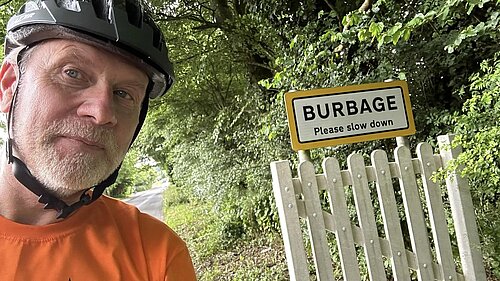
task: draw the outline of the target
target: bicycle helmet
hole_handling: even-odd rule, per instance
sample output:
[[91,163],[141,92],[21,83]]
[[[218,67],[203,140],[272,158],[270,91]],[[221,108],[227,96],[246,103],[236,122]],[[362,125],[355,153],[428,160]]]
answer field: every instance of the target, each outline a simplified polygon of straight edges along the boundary
[[149,67],[152,86],[148,97],[153,98],[163,95],[173,83],[174,79],[173,67],[168,57],[168,53],[163,34],[139,0],[28,0],[20,9],[16,15],[12,16],[7,25],[7,33],[5,45],[5,55],[9,54],[16,47],[32,45],[43,40],[54,38],[65,38],[76,39],[100,45],[115,52],[121,53],[126,57],[131,58],[136,57],[142,60]]
[[[148,98],[144,99],[139,117],[139,122],[132,139],[130,146],[137,136],[146,117],[149,100],[164,95],[169,89],[174,81],[173,67],[168,57],[168,52],[162,32],[154,22],[142,3],[138,0],[28,0],[8,22],[5,43],[5,56],[13,55],[18,62],[23,50],[44,40],[53,39],[69,39],[78,41],[103,48],[113,53],[120,55],[145,70],[151,80],[148,86]],[[13,120],[13,112],[17,93],[17,89],[13,96],[11,109],[8,114],[8,125],[7,154],[8,160],[13,166],[13,173],[17,180],[39,197],[39,202],[45,204],[46,209],[55,209],[58,213],[58,218],[64,218],[80,207],[94,201],[103,193],[104,189],[114,183],[118,175],[119,167],[106,179],[97,185],[89,188],[93,188],[92,195],[84,192],[78,202],[69,205],[55,196],[33,176],[22,160],[12,155],[12,146],[11,131]]]

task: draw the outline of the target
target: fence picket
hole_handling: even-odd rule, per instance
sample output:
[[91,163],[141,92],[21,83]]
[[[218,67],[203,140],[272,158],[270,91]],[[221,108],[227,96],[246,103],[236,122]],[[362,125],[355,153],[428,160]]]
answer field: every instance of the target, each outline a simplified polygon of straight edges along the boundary
[[391,263],[395,280],[402,281],[410,280],[410,276],[408,266],[408,262],[406,258],[404,242],[401,227],[395,195],[386,152],[382,150],[377,150],[372,152],[371,157],[375,172],[377,191],[383,218],[385,233],[389,242],[390,247]]
[[386,281],[385,269],[383,263],[380,245],[373,207],[370,195],[364,161],[362,155],[354,153],[348,157],[348,168],[351,174],[353,191],[358,219],[363,235],[363,243],[368,270],[370,276],[370,280],[375,281],[375,280]]
[[[436,166],[434,160],[432,147],[427,143],[422,143],[417,146],[417,155],[420,160],[421,166],[421,174],[428,210],[430,223],[433,231],[433,239],[436,251],[436,258],[440,266],[439,271],[440,276],[436,276],[438,280],[457,280],[456,270],[453,258],[450,239],[446,217],[442,200],[440,187],[435,182],[430,179],[436,170]],[[438,271],[434,273],[437,275]]]
[[[486,281],[486,276],[484,266],[482,262],[481,248],[474,213],[474,209],[469,186],[467,180],[461,177],[460,173],[461,167],[446,179],[447,190],[449,197],[456,233],[458,233],[457,238],[463,272],[467,281]],[[452,135],[438,136],[441,157],[444,168],[448,165],[450,160],[455,159],[462,150],[458,147],[451,148],[454,136]]]
[[289,272],[291,281],[303,281],[309,279],[309,273],[302,234],[298,214],[296,210],[296,199],[289,161],[283,161],[271,162],[271,169],[273,181],[273,189],[280,219],[280,222]]
[[417,271],[418,280],[423,281],[434,280],[434,276],[432,264],[432,258],[430,248],[430,243],[428,237],[427,227],[425,221],[415,176],[410,150],[406,146],[401,146],[395,149],[396,162],[398,163],[401,176],[400,183],[408,226],[412,247],[416,257],[418,266]]
[[361,280],[352,231],[350,218],[347,212],[348,209],[345,197],[343,180],[342,182],[341,170],[337,159],[329,157],[323,161],[323,169],[326,181],[325,182],[325,186],[329,197],[330,207],[336,226],[335,233],[343,274],[344,281],[353,281]]
[[312,163],[307,161],[299,163],[299,178],[301,182],[304,198],[305,208],[307,216],[307,220],[313,256],[316,266],[316,275],[318,281],[329,281],[334,280],[332,264],[328,244],[326,239],[325,224],[318,189],[314,167]]

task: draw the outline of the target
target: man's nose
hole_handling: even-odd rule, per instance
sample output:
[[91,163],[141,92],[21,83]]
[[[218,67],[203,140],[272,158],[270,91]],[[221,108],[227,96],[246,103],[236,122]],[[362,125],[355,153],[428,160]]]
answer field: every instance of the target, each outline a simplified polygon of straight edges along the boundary
[[77,110],[78,116],[90,119],[91,122],[97,125],[104,126],[113,126],[117,123],[117,119],[116,115],[113,95],[113,91],[110,86],[103,84],[96,84],[86,89],[83,95],[84,100],[79,106]]

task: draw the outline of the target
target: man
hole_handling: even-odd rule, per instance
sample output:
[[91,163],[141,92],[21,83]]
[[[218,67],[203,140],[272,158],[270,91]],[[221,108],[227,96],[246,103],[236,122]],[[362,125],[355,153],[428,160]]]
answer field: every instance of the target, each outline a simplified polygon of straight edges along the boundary
[[163,223],[122,202],[101,195],[105,188],[114,182],[126,153],[139,132],[146,115],[149,98],[156,98],[164,94],[173,82],[173,74],[162,33],[136,0],[96,1],[74,0],[29,0],[8,23],[5,47],[5,59],[0,70],[0,110],[7,114],[8,138],[6,144],[7,154],[0,168],[0,280],[149,280],[188,281],[196,279],[192,263],[185,243]]

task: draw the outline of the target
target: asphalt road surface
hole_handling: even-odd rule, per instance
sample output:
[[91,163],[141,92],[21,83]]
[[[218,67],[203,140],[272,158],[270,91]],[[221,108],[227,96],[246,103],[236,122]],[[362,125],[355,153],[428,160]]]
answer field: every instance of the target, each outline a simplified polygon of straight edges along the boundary
[[133,194],[132,196],[128,198],[123,200],[123,201],[135,206],[140,210],[145,213],[147,213],[157,218],[163,222],[163,193],[166,187],[161,185],[160,187],[156,187],[149,190],[144,191]]

